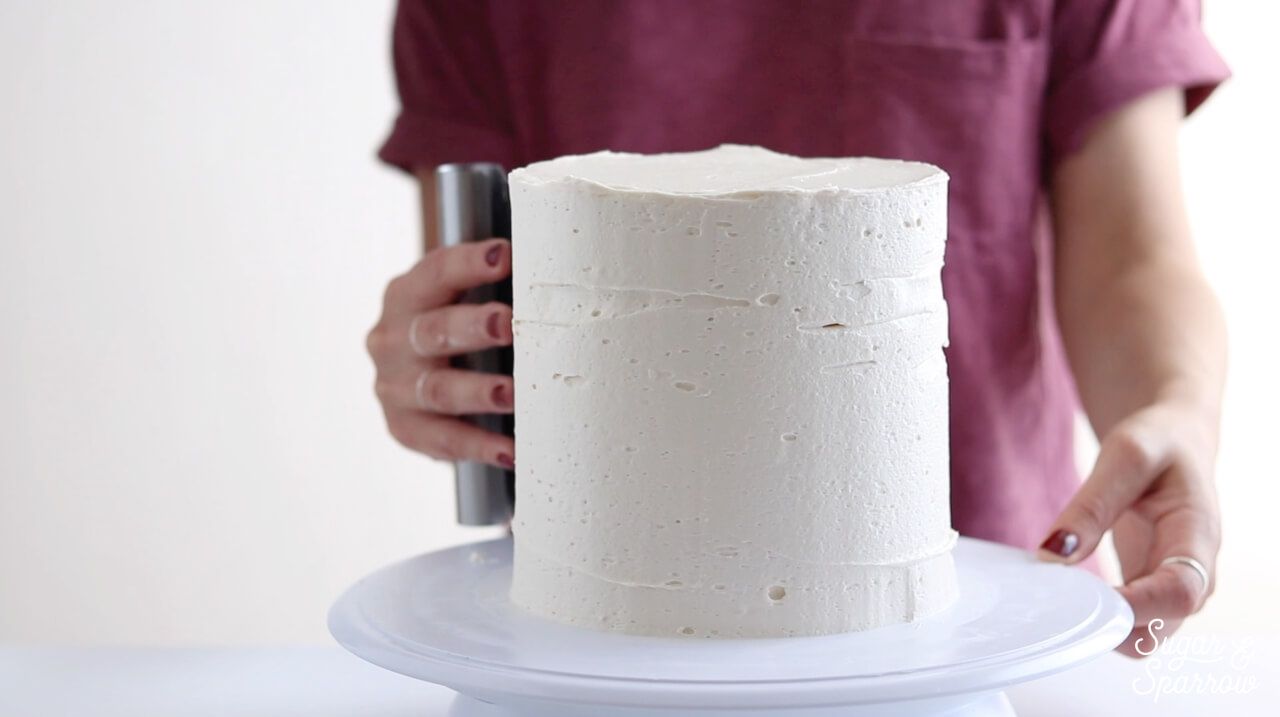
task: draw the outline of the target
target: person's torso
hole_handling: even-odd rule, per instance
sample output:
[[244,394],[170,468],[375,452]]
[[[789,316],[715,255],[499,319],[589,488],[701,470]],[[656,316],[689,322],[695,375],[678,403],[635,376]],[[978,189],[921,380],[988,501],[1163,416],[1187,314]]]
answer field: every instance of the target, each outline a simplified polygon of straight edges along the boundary
[[589,3],[570,0],[530,0],[495,4],[492,16],[521,163],[603,149],[640,152],[687,151],[729,143],[752,144],[803,156],[875,156],[927,161],[951,174],[949,228],[944,285],[951,317],[949,360],[954,522],[962,533],[1032,547],[1076,487],[1071,448],[1073,392],[1046,307],[1047,281],[1035,238],[1042,237],[1043,108],[1048,72],[1050,0],[935,0],[791,1],[681,0]]

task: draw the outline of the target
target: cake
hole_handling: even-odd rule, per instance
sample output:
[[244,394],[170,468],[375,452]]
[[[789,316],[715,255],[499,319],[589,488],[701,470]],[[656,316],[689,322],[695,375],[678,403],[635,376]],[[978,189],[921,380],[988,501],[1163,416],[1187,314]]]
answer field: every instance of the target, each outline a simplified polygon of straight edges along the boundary
[[929,164],[869,158],[810,159],[728,144],[708,151],[650,155],[602,152],[535,163],[511,173],[517,479],[511,600],[534,615],[587,628],[643,635],[715,637],[777,637],[831,634],[911,621],[946,608],[957,595],[949,505],[947,316],[940,278],[946,233],[946,173]]

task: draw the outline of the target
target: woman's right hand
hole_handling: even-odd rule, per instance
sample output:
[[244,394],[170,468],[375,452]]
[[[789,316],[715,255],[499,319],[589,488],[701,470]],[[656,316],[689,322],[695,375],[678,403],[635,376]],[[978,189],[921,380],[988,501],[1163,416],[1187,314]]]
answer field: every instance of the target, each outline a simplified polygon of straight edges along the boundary
[[498,302],[475,305],[455,303],[462,291],[506,278],[510,272],[510,244],[503,239],[432,249],[409,272],[392,280],[386,289],[382,316],[367,336],[367,348],[376,365],[375,393],[382,405],[391,435],[406,447],[442,460],[483,462],[511,469],[514,465],[514,442],[510,437],[488,432],[458,418],[463,414],[512,413],[514,400],[513,379],[507,376],[466,371],[450,367],[449,357],[512,343],[511,306]]

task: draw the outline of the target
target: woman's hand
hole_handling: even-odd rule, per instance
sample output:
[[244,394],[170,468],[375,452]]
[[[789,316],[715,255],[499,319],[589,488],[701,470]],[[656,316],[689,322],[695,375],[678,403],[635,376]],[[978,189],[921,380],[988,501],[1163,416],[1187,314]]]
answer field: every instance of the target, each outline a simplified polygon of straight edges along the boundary
[[[1045,559],[1076,563],[1092,553],[1106,530],[1112,530],[1125,584],[1118,589],[1135,613],[1134,629],[1117,650],[1132,657],[1149,655],[1190,615],[1198,611],[1213,590],[1214,565],[1220,546],[1220,521],[1212,475],[1217,439],[1217,411],[1186,400],[1161,401],[1118,422],[1103,439],[1095,468],[1067,508],[1060,515],[1039,553]],[[1208,572],[1203,576],[1192,566],[1171,558],[1193,558]]]
[[512,377],[451,369],[449,357],[512,343],[511,307],[499,302],[476,305],[454,304],[463,290],[501,280],[510,274],[510,248],[507,240],[495,239],[490,241],[433,249],[407,273],[391,281],[386,290],[382,316],[367,336],[367,347],[378,371],[374,390],[382,405],[391,435],[404,446],[439,459],[480,461],[512,469],[514,462],[514,441],[509,437],[492,433],[457,418],[463,414],[512,413],[514,397]]
[[1118,650],[1132,656],[1152,654],[1157,646],[1151,633],[1171,633],[1184,618],[1201,608],[1213,588],[1214,564],[1220,545],[1220,521],[1212,479],[1226,361],[1226,327],[1222,311],[1199,266],[1181,191],[1177,135],[1184,108],[1182,88],[1168,87],[1137,98],[1096,122],[1077,151],[1061,159],[1053,170],[1051,196],[1055,227],[1054,285],[1057,316],[1082,403],[1102,443],[1094,471],[1049,532],[1041,556],[1074,563],[1090,554],[1105,531],[1112,528],[1126,584],[1119,589],[1135,610],[1135,631]]

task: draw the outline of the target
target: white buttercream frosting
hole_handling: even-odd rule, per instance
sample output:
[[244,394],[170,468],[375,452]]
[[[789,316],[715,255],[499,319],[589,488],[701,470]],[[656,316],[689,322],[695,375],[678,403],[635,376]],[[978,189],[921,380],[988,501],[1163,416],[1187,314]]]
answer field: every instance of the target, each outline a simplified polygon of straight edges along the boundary
[[956,596],[949,508],[946,312],[940,278],[946,232],[946,174],[932,165],[877,159],[802,159],[754,147],[726,146],[702,152],[656,155],[597,153],[537,163],[511,173],[517,485],[512,601],[537,615],[580,626],[638,634],[757,637],[827,634],[913,620],[946,607]]

